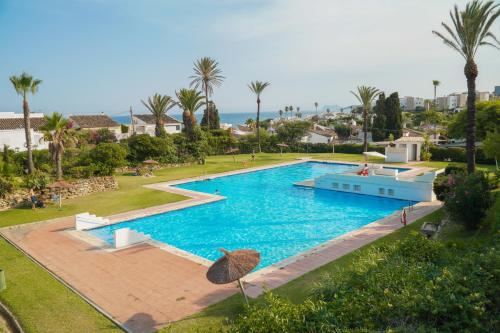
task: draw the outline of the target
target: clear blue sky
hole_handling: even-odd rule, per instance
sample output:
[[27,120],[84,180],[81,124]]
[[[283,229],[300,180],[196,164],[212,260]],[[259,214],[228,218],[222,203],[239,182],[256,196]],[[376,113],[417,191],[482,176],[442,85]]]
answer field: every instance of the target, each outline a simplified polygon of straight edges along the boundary
[[[173,95],[176,89],[188,86],[194,59],[210,55],[218,60],[227,78],[222,87],[216,90],[214,99],[222,112],[241,112],[255,110],[255,101],[245,84],[252,80],[271,81],[262,98],[263,110],[276,110],[285,105],[300,106],[303,111],[313,109],[313,103],[347,105],[355,102],[349,91],[362,84],[374,85],[389,92],[396,90],[402,95],[432,96],[431,79],[442,80],[439,95],[467,89],[462,72],[463,60],[431,34],[431,29],[439,29],[441,21],[448,20],[448,11],[457,1],[461,6],[465,1],[399,0],[346,1],[338,0],[243,0],[239,1],[221,0],[138,0],[0,0],[0,111],[21,111],[20,100],[10,85],[7,77],[25,71],[44,81],[37,96],[31,98],[32,109],[46,112],[57,111],[69,114],[105,112],[112,115],[126,111],[130,105],[139,112],[144,110],[139,101],[156,92]],[[482,49],[478,57],[479,70],[478,89],[492,91],[494,85],[500,85],[500,52],[492,49]],[[498,23],[494,30],[500,36],[500,27]]]

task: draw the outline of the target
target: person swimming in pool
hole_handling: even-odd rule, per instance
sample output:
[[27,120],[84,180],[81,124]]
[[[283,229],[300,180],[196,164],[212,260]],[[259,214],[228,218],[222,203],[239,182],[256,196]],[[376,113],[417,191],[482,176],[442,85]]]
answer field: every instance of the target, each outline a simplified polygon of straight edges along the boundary
[[215,195],[219,195],[220,193],[218,189],[215,190]]

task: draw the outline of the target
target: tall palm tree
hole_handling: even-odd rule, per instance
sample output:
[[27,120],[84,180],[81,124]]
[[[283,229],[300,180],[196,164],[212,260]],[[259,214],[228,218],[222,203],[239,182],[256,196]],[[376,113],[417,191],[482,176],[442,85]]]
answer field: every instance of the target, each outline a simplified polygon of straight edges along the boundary
[[490,30],[494,22],[500,15],[499,3],[495,4],[494,1],[483,1],[474,0],[466,5],[465,10],[460,11],[456,4],[454,10],[450,11],[450,17],[454,26],[451,27],[442,21],[442,25],[447,32],[447,36],[434,30],[432,33],[441,38],[445,45],[449,46],[456,51],[464,58],[465,62],[464,72],[467,82],[468,93],[467,100],[467,127],[466,134],[467,168],[469,174],[475,171],[476,108],[475,104],[476,90],[476,79],[478,75],[478,69],[475,60],[475,56],[480,46],[491,46],[496,48],[500,48],[500,42]]
[[314,104],[316,111],[316,115],[318,115],[318,104],[319,106],[318,102],[315,102]]
[[378,89],[374,87],[364,86],[359,86],[356,93],[352,91],[351,92],[357,99],[362,105],[363,111],[363,120],[364,142],[364,152],[368,151],[367,133],[368,125],[368,113],[371,108],[371,106],[376,97],[381,93]]
[[195,62],[193,69],[195,74],[189,77],[193,79],[190,85],[196,89],[201,85],[202,90],[205,92],[205,103],[206,107],[205,112],[205,116],[207,120],[207,126],[210,130],[210,117],[208,116],[209,108],[208,109],[209,104],[208,99],[213,93],[214,87],[220,86],[225,78],[222,74],[221,76],[222,72],[218,67],[218,62],[212,58],[208,57],[203,57]]
[[28,101],[28,94],[30,93],[34,95],[38,90],[39,86],[42,82],[42,80],[36,79],[24,72],[19,76],[11,76],[10,80],[14,87],[18,95],[22,96],[23,100],[23,108],[24,122],[26,142],[28,158],[28,173],[32,173],[34,170],[34,165],[33,160],[31,138],[30,111]]
[[300,108],[301,107],[296,107],[296,117],[299,118],[301,117]]
[[270,85],[270,82],[252,81],[248,86],[252,92],[256,95],[257,99],[257,107],[256,126],[256,130],[258,145],[258,149],[259,153],[261,152],[260,133],[260,102],[261,104],[260,96],[266,87]]
[[196,124],[196,120],[195,113],[199,108],[205,105],[204,98],[202,93],[193,89],[180,89],[176,94],[178,99],[178,103],[183,110],[183,120],[187,138],[191,140],[195,140],[193,130]]
[[165,131],[163,122],[168,110],[177,105],[173,98],[169,96],[155,93],[152,97],[148,97],[148,101],[141,100],[142,104],[152,113],[155,120],[155,137],[161,137],[165,135]]
[[437,86],[441,85],[439,80],[432,80],[432,83],[434,87],[434,104],[435,108],[437,104]]
[[279,113],[280,119],[281,120],[283,116],[283,111],[281,108],[278,113]]
[[287,106],[285,106],[285,118],[287,118],[287,115],[289,111],[289,107]]
[[63,174],[62,167],[62,159],[66,144],[72,141],[74,137],[69,124],[68,120],[65,119],[62,114],[55,112],[50,116],[45,115],[45,124],[41,128],[44,140],[49,142],[49,151],[54,162],[57,179],[62,179]]

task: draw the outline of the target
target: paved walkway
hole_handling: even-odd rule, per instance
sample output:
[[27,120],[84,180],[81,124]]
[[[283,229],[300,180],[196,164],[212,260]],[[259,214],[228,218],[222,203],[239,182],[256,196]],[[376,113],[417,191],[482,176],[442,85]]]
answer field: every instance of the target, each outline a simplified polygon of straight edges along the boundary
[[179,320],[223,299],[237,292],[236,285],[221,286],[212,284],[205,278],[207,268],[190,260],[170,253],[148,244],[144,244],[118,251],[111,252],[95,248],[88,244],[69,235],[65,230],[74,226],[74,218],[64,218],[46,222],[1,229],[2,234],[17,245],[74,289],[93,303],[98,308],[133,332],[151,332],[169,322]]

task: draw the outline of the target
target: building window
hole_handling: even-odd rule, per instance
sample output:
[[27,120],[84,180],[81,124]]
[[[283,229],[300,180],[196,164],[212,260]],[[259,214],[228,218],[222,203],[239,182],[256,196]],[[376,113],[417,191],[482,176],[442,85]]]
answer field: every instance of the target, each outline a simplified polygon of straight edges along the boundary
[[353,188],[353,190],[358,192],[361,191],[361,186],[359,185],[354,185]]
[[179,131],[180,129],[180,125],[176,125],[176,130]]
[[332,188],[337,189],[339,188],[339,184],[335,182],[333,183],[332,184]]
[[388,189],[388,195],[390,196],[394,196],[394,189]]
[[379,195],[384,195],[385,193],[385,189],[383,188],[379,188]]
[[343,184],[342,186],[343,190],[350,190],[350,185],[348,184]]

